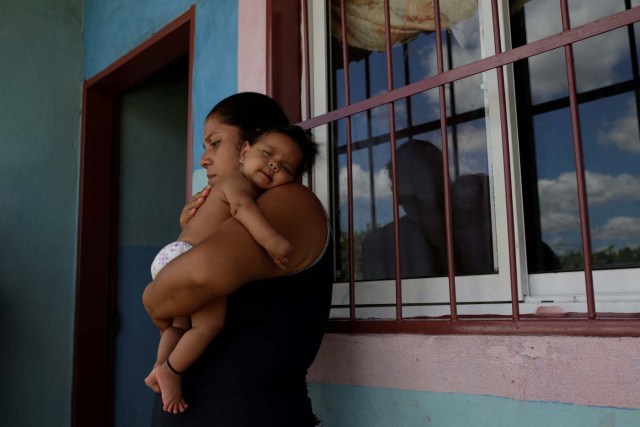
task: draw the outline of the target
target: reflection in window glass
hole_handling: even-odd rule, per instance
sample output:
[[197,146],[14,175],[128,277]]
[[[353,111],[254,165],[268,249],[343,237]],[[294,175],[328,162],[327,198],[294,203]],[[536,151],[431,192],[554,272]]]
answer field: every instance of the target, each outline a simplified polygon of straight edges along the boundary
[[[562,32],[562,21],[559,0],[510,0],[509,5],[512,18],[512,25],[526,29],[519,37],[514,39],[514,46],[518,46],[533,42]],[[570,24],[573,28],[625,10],[625,0],[568,0]],[[639,1],[633,0],[630,6],[634,7]]]
[[616,13],[625,10],[625,0],[568,0],[570,21],[572,27],[576,27]]
[[640,265],[640,138],[638,130],[638,111],[635,93],[628,92],[617,96],[603,98],[581,105],[582,133],[584,144],[584,156],[594,268],[602,268],[631,267]]
[[519,28],[523,31],[513,38],[513,45],[516,47],[539,40],[558,33],[562,32],[562,24],[560,10],[560,2],[557,0],[510,0],[510,10],[512,17],[512,26]]
[[631,59],[630,53],[629,34],[627,28],[622,28],[583,41],[573,45],[576,74],[577,89],[579,93],[604,87],[618,83],[628,81],[632,78]]
[[[593,265],[596,269],[640,266],[640,139],[638,129],[638,74],[634,75],[632,63],[638,59],[630,38],[636,35],[627,28],[622,28],[574,44],[575,70],[587,191]],[[583,269],[582,244],[577,197],[577,183],[565,62],[563,50],[558,49],[514,64],[518,111],[518,131],[523,178],[528,267],[529,272],[564,271]],[[625,2],[621,1],[570,1],[573,27],[622,10]],[[530,29],[514,26],[515,19],[512,24],[513,39],[521,39],[523,33],[529,34]]]
[[[452,69],[472,62],[481,59],[481,44],[480,21],[477,8],[469,13],[469,15],[459,21],[452,23],[449,30],[443,33],[443,44],[444,70]],[[450,4],[456,2],[446,2]]]
[[436,128],[439,130],[439,119],[440,115],[439,104],[439,97],[437,88],[433,90],[422,92],[407,98],[408,123],[408,127],[413,127],[414,124],[432,124],[432,126],[429,130]]
[[[383,0],[373,0],[366,2],[346,0],[347,44],[350,83],[349,94],[351,103],[355,103],[387,90],[386,45]],[[394,89],[437,74],[436,38],[434,32],[433,6],[431,2],[398,0],[391,0],[391,34]],[[481,59],[481,40],[477,0],[465,0],[458,2],[441,2],[443,57],[445,71]],[[334,109],[345,106],[344,85],[344,75],[340,4],[340,0],[331,0],[331,58],[334,77]]]
[[[399,144],[396,153],[397,169],[398,201],[400,209],[399,225],[402,260],[402,278],[422,277],[431,277],[444,274],[443,232],[444,228],[442,181],[442,158],[440,149],[428,141],[412,138]],[[363,243],[363,249],[366,260],[365,280],[391,279],[395,277],[394,227],[393,218],[389,222],[371,231]],[[391,170],[387,165],[386,170]]]
[[530,91],[531,101],[533,105],[540,104],[545,102],[568,97],[568,87],[566,73],[566,64],[565,60],[564,49],[556,49],[529,58],[528,63],[529,82],[528,87]]
[[559,257],[565,256],[577,250],[580,254],[581,242],[579,216],[577,202],[577,188],[570,116],[569,110],[565,108],[534,116],[535,154],[535,164],[537,168],[537,194],[539,205],[539,217],[540,237],[535,249],[539,258],[537,268],[530,267],[531,272],[551,270],[568,269]]
[[[363,242],[370,232],[387,223],[393,222],[392,201],[392,189],[388,168],[390,157],[390,145],[388,119],[388,107],[382,106],[373,111],[367,111],[352,117],[352,192],[354,231],[354,280],[367,279],[373,261],[363,258]],[[336,147],[334,156],[338,159],[334,193],[337,197],[338,232],[340,237],[340,281],[345,281],[349,279],[348,260],[348,205],[347,182],[347,159],[346,146]],[[384,132],[383,136],[376,137],[371,133],[365,133],[361,131],[376,129],[378,133]],[[392,245],[390,252],[393,256],[395,250]]]
[[451,83],[447,85],[445,90],[448,115],[450,117],[456,117],[463,113],[475,113],[475,117],[479,114],[484,115],[485,99],[483,89],[482,91],[484,74],[477,74]]
[[490,170],[488,160],[487,133],[484,118],[461,123],[450,128],[450,156],[451,201],[456,275],[487,274],[495,272],[494,265],[491,195],[490,187],[491,183]]

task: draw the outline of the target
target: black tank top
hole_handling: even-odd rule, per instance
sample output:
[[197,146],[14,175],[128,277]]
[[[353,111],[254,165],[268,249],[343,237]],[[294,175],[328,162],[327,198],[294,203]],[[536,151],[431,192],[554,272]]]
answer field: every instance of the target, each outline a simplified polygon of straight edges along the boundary
[[328,238],[324,252],[314,264],[303,271],[291,275],[246,284],[229,296],[225,326],[201,357],[183,375],[183,393],[190,408],[180,415],[163,413],[160,395],[156,395],[153,408],[152,427],[193,427],[197,426],[236,427],[276,426],[281,427],[310,427],[316,425],[306,387],[306,374],[318,351],[329,314],[333,279],[332,239]]

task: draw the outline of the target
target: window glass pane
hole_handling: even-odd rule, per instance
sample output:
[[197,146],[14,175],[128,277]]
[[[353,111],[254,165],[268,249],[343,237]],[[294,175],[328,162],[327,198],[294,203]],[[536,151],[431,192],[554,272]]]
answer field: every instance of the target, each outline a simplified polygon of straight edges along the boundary
[[567,84],[565,55],[563,49],[557,49],[529,58],[528,62],[529,82],[529,86],[531,101],[533,105],[540,104],[544,102],[566,97],[568,88]]
[[494,271],[493,248],[494,237],[492,228],[491,185],[492,180],[489,159],[488,134],[485,110],[484,74],[478,74],[452,83],[446,87],[447,98],[449,153],[449,172],[451,184],[451,195],[455,264],[457,275],[477,274],[486,274]]
[[625,0],[568,0],[569,12],[571,27],[576,27],[596,20],[616,13],[625,10]]
[[[640,138],[638,130],[638,76],[634,77],[632,61],[638,61],[629,39],[635,35],[627,28],[620,28],[573,45],[578,101],[594,269],[636,267],[640,265],[640,167]],[[562,48],[515,64],[520,152],[523,177],[528,266],[529,272],[564,271],[583,269],[576,171],[564,54]],[[618,2],[607,2],[608,8],[598,3],[604,12],[593,11],[584,15],[585,22],[619,10]]]
[[446,85],[445,90],[448,116],[454,119],[465,113],[470,113],[475,117],[484,116],[485,100],[485,94],[483,90],[484,82],[484,74],[477,74],[451,83]]
[[[407,129],[410,136],[420,132],[429,131],[440,128],[439,119],[440,121],[439,98],[439,94],[437,88],[429,91],[418,93],[406,99],[407,104]],[[401,126],[397,126],[398,130],[403,129]]]
[[629,39],[629,33],[627,28],[621,28],[574,44],[573,48],[575,64],[577,91],[581,93],[597,89],[609,87],[615,83],[628,82],[632,80],[631,53]]
[[[442,158],[440,149],[428,141],[414,138],[401,141],[396,151],[400,241],[401,245],[402,278],[429,277],[445,274],[442,246],[438,247],[443,241],[442,237],[444,232],[442,189]],[[378,241],[389,240],[393,235],[394,223],[390,222],[377,231]],[[377,279],[395,278],[394,271],[384,270]]]
[[[444,63],[444,69],[449,70],[472,62],[482,58],[482,47],[481,43],[482,37],[480,29],[480,20],[477,5],[476,8],[468,11],[468,15],[456,22],[452,22],[442,34]],[[472,2],[439,2],[442,10],[445,3],[451,4],[449,7],[458,7],[462,8],[466,6],[470,7]],[[486,23],[485,31],[491,28],[490,23]]]
[[491,184],[487,145],[487,132],[484,118],[463,123],[450,127],[449,135],[451,172],[451,196],[455,265],[456,275],[487,274],[495,272],[494,265],[491,195]]
[[558,33],[562,32],[562,25],[559,0],[510,0],[510,10],[512,18],[512,28],[517,30],[512,39],[514,47],[516,47],[539,40]]
[[640,266],[640,139],[638,129],[638,101],[634,92],[627,92],[617,96],[607,97],[582,105],[580,110],[584,148],[584,159],[586,171],[586,181],[591,231],[594,268],[607,268]]
[[[513,38],[513,45],[517,47],[562,32],[562,19],[559,0],[510,0],[509,5],[512,18],[512,28],[520,27],[525,30]],[[625,10],[625,0],[568,0],[570,24],[572,28],[579,26],[616,13]],[[630,6],[633,7],[640,3],[636,0],[632,0]]]
[[358,236],[356,252],[359,254],[356,280],[373,280],[382,278],[382,272],[392,272],[388,277],[395,277],[395,241],[393,231],[393,226],[387,228],[387,224],[393,225],[392,188],[389,176],[390,147],[389,128],[389,106],[381,106],[372,111],[362,113],[357,116],[370,117],[374,124],[371,128],[376,128],[378,136],[370,135],[354,141],[353,159],[354,191],[353,196],[355,220],[354,225],[355,232]]
[[[381,258],[389,258],[392,263],[385,268],[395,273],[395,252],[393,234],[390,241],[385,243],[384,250],[376,259],[371,253],[371,245],[363,243],[371,232],[384,224],[393,223],[392,190],[388,167],[390,159],[389,116],[387,105],[352,116],[351,121],[352,178],[353,226],[354,280],[369,280],[382,263]],[[348,180],[347,157],[347,146],[336,139],[337,145],[334,150],[334,157],[337,167],[334,194],[336,198],[337,217],[340,240],[339,254],[340,264],[340,282],[349,280],[348,257],[348,199],[347,186]],[[346,120],[342,120],[336,124],[336,129],[346,129]]]
[[537,168],[537,188],[539,207],[540,238],[535,249],[539,257],[537,268],[529,268],[530,272],[558,270],[569,270],[583,267],[575,266],[573,254],[577,251],[581,259],[581,242],[579,216],[577,201],[577,186],[572,138],[570,113],[568,107],[534,116],[535,154],[535,164]]

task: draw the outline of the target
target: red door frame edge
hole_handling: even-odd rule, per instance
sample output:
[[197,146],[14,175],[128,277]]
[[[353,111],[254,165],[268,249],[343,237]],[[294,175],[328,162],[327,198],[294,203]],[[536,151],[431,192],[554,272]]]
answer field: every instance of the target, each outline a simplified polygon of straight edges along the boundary
[[143,43],[83,84],[82,122],[80,156],[80,175],[77,252],[73,377],[72,381],[71,426],[113,426],[113,383],[115,328],[115,242],[117,206],[115,202],[117,193],[117,129],[119,114],[119,97],[122,92],[185,54],[189,55],[188,115],[186,181],[186,198],[191,194],[191,175],[193,164],[192,93],[193,58],[195,27],[195,5]]
[[300,0],[268,0],[266,10],[267,17],[266,36],[267,65],[266,63],[267,94],[277,100],[284,110],[292,123],[297,123],[301,121],[301,97],[302,57],[300,32],[301,24],[301,7]]

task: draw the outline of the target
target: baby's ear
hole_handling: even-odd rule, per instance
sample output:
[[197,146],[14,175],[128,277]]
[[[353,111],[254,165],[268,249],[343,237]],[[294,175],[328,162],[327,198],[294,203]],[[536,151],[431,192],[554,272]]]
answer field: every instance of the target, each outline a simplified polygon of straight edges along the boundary
[[251,146],[249,142],[250,141],[244,141],[243,145],[241,147],[239,154],[239,159],[241,162],[244,161],[245,157]]

